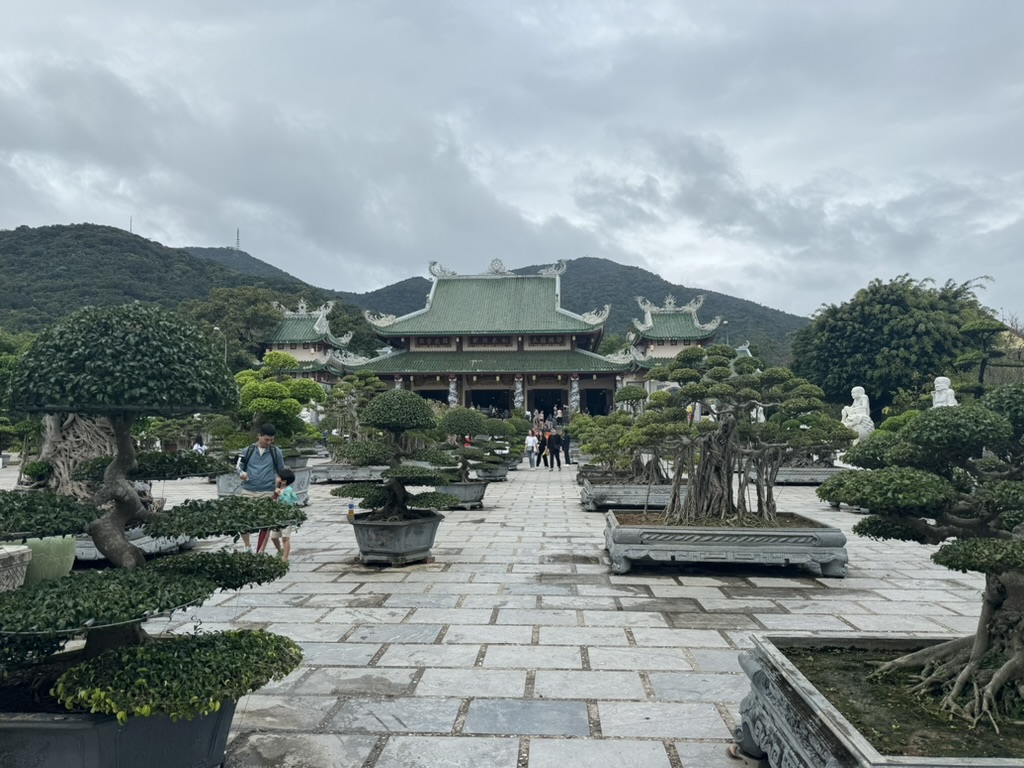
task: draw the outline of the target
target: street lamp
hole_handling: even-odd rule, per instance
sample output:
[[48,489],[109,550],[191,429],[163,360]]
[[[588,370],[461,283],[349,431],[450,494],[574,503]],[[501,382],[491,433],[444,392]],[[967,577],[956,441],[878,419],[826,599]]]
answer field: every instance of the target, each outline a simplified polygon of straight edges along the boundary
[[725,342],[728,346],[729,342],[728,328],[729,320],[723,320],[722,325],[725,331],[726,337]]
[[228,344],[226,336],[222,330],[218,327],[214,327],[214,331],[218,333],[223,337],[224,341],[224,358],[225,366],[227,363],[227,350]]

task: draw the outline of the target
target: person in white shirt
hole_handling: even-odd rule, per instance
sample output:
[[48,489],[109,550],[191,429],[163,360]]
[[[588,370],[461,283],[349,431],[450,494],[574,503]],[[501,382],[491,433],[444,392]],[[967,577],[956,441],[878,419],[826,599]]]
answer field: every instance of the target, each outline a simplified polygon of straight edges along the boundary
[[537,464],[537,458],[539,441],[535,433],[532,429],[525,439],[525,452],[527,453],[530,463],[531,469],[535,469]]

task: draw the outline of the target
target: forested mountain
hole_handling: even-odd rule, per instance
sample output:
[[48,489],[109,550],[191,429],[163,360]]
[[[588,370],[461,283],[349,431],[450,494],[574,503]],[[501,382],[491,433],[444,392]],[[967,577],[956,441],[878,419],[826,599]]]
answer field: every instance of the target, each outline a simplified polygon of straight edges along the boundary
[[[277,293],[301,294],[315,304],[333,298],[345,304],[399,316],[423,308],[431,285],[427,279],[416,276],[364,294],[331,291],[311,286],[277,268],[234,248],[191,247],[176,250],[114,227],[86,224],[0,230],[0,327],[12,332],[40,330],[60,317],[83,306],[118,304],[136,300],[155,302],[171,309],[188,300],[205,300],[213,288],[246,286],[265,287]],[[624,335],[642,315],[635,298],[640,295],[659,306],[670,293],[680,306],[700,295],[707,297],[697,316],[706,323],[719,315],[729,323],[720,330],[718,339],[736,344],[748,341],[772,364],[789,361],[789,334],[807,324],[810,320],[722,294],[673,284],[646,270],[592,257],[569,260],[561,282],[563,308],[579,313],[602,308],[607,303],[612,309],[604,333]],[[514,270],[520,274],[535,274],[547,264]]]
[[118,228],[88,224],[24,227],[0,232],[0,326],[10,331],[39,331],[61,317],[81,307],[121,304],[136,300],[153,302],[172,309],[185,300],[206,297],[213,288],[260,284],[260,280],[181,250],[169,248]]
[[300,280],[280,269],[255,258],[244,251],[231,247],[208,247],[188,246],[182,249],[193,255],[202,259],[212,261],[231,270],[250,276],[264,279],[278,285],[293,284],[306,285]]

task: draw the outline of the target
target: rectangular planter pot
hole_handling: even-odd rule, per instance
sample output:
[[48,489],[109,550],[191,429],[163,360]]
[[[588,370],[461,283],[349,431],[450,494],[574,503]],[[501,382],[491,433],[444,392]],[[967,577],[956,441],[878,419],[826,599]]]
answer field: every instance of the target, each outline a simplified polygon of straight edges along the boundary
[[141,768],[215,768],[223,764],[226,745],[236,705],[235,701],[223,701],[219,711],[208,716],[174,722],[167,716],[130,717],[124,725],[119,725],[115,717],[75,713],[55,714],[0,714],[0,757],[3,765],[37,768]]
[[619,524],[614,512],[608,512],[606,516],[605,547],[611,556],[613,573],[627,573],[633,561],[645,559],[686,563],[703,563],[716,562],[781,565],[804,564],[819,566],[822,576],[845,577],[847,570],[846,538],[841,529],[820,525],[808,519],[807,527],[767,528],[739,528],[660,525],[624,526]]
[[[590,512],[614,507],[621,508],[631,507],[651,509],[664,509],[670,500],[671,492],[671,484],[647,485],[643,484],[605,483],[596,484],[585,478],[580,496],[582,505]],[[686,489],[682,488],[681,493],[685,494]]]
[[23,583],[33,552],[28,546],[17,544],[0,544],[0,592],[17,590]]
[[388,465],[376,465],[356,467],[343,464],[320,464],[312,467],[311,482],[315,483],[324,482],[338,483],[353,482],[374,482],[382,479],[382,472],[387,469]]
[[458,497],[460,501],[456,506],[464,509],[483,508],[482,500],[485,494],[488,483],[481,481],[471,481],[467,482],[458,482],[445,485],[438,485],[434,487],[437,492],[451,494]]
[[430,510],[414,510],[421,516],[417,519],[393,521],[371,521],[364,519],[373,512],[359,513],[350,518],[362,562],[368,564],[381,564],[397,566],[428,559],[440,524],[444,519],[444,515]]
[[[308,505],[312,467],[299,467],[294,469],[295,480],[291,486],[295,492],[301,505]],[[216,479],[218,497],[238,495],[241,490],[241,481],[236,473],[219,474]]]
[[[777,473],[774,485],[820,485],[833,476],[843,471],[842,467],[781,467]],[[757,480],[757,472],[751,472],[748,477],[752,482]]]
[[1024,768],[1024,758],[948,758],[889,756],[880,754],[828,700],[806,679],[780,649],[787,647],[823,647],[880,648],[912,651],[950,638],[894,637],[890,635],[863,635],[796,637],[753,634],[753,647],[740,656],[741,667],[750,679],[751,689],[741,704],[741,723],[734,735],[740,748],[749,755],[766,759],[770,768],[824,768],[854,766],[858,768]]

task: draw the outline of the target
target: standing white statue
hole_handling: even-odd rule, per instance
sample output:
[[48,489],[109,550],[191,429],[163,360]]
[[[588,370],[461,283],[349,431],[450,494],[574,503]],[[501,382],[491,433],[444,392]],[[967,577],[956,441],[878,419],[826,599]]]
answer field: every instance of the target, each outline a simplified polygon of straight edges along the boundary
[[870,403],[863,387],[855,386],[851,391],[852,404],[844,407],[842,411],[842,423],[847,427],[857,432],[858,436],[853,443],[855,445],[874,431],[874,425],[870,415]]
[[955,397],[955,392],[951,387],[951,382],[948,377],[940,376],[935,378],[934,383],[934,389],[932,393],[932,407],[950,407],[959,405]]

